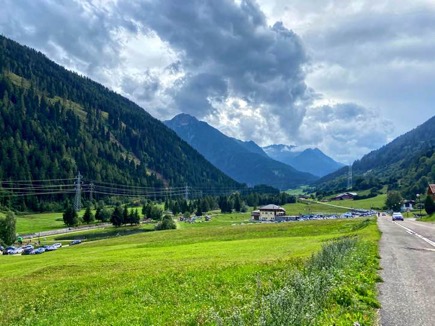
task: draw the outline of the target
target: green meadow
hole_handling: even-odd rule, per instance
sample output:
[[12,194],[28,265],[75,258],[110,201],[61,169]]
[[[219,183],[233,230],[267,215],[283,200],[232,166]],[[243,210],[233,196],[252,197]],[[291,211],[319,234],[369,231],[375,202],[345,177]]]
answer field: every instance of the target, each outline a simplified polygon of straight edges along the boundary
[[63,213],[45,213],[41,214],[16,215],[17,221],[17,234],[29,234],[39,232],[52,230],[66,227],[63,221]]
[[[357,321],[362,325],[371,325],[376,318],[377,244],[379,236],[374,220],[358,219],[314,221],[268,224],[249,224],[249,214],[215,214],[210,222],[187,223],[177,222],[179,230],[122,233],[123,228],[115,229],[120,236],[113,235],[109,229],[81,232],[79,236],[87,239],[84,243],[33,256],[0,256],[0,325],[230,325],[234,324],[259,325],[265,320],[269,320],[268,324],[282,324],[283,320],[292,320],[297,324],[351,324]],[[284,289],[301,288],[303,282],[302,292],[290,291],[293,304],[271,304],[277,300],[291,300],[279,294]],[[298,297],[313,298],[304,307],[310,310],[297,309],[290,314],[287,308],[280,312],[275,311],[276,307],[295,307],[303,301]],[[338,243],[339,252],[331,246],[331,254],[322,254],[332,241]],[[68,235],[50,237],[47,242],[56,241]],[[331,262],[317,269],[319,259]],[[353,239],[347,245],[333,239]],[[147,231],[153,229],[149,225],[138,228]],[[308,284],[321,284],[315,288]]]

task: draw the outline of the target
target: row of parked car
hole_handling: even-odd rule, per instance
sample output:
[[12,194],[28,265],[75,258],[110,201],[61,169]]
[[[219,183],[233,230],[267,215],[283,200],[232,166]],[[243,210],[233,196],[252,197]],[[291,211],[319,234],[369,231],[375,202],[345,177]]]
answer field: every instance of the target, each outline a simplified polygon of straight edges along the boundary
[[29,244],[21,247],[10,246],[1,250],[3,251],[3,255],[14,255],[19,254],[24,255],[41,254],[45,252],[46,251],[52,251],[56,250],[61,247],[62,247],[62,243],[55,243],[51,245],[46,245],[36,248],[32,245]]
[[[27,255],[42,254],[42,253],[56,250],[62,247],[62,243],[58,242],[60,243],[56,243],[49,245],[44,245],[36,248],[32,245],[29,244],[21,247],[10,246],[5,248],[1,246],[0,247],[0,251],[4,255],[15,255],[19,254],[23,255]],[[70,245],[74,245],[78,244],[82,242],[81,240],[73,240],[70,244]]]

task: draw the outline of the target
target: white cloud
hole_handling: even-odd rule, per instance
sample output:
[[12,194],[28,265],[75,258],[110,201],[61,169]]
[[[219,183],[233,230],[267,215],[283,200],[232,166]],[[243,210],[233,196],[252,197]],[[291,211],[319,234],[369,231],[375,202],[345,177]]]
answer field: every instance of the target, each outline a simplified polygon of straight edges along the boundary
[[261,144],[282,143],[318,147],[336,159],[347,163],[384,144],[393,137],[410,130],[433,115],[435,72],[435,4],[430,0],[407,1],[367,0],[345,2],[336,0],[259,0],[259,5],[247,0],[174,1],[108,1],[98,0],[56,1],[52,0],[28,1],[4,0],[0,14],[0,32],[6,36],[42,51],[58,63],[96,80],[137,102],[158,119],[167,119],[180,112],[190,113],[207,121],[227,134],[246,140],[251,139]]

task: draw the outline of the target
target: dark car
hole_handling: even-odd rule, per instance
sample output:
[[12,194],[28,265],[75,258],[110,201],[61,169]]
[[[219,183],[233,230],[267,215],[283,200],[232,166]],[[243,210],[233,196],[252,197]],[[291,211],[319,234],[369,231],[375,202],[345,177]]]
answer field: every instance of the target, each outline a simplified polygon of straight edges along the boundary
[[16,253],[17,248],[13,246],[8,246],[10,247],[6,247],[3,251],[3,255],[12,255]]
[[33,254],[31,253],[35,250],[32,248],[26,248],[26,250],[25,248],[21,254],[24,255],[28,255]]
[[77,240],[79,239],[75,240],[74,240],[70,242],[70,245],[74,245],[79,244],[83,241],[81,240]]

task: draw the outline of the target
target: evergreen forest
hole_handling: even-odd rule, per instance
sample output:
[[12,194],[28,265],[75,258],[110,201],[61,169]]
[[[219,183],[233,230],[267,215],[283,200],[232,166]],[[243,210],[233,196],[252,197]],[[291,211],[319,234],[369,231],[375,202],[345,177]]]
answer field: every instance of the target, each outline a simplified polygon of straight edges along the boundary
[[48,196],[15,196],[5,189],[18,189],[27,181],[26,186],[37,189],[66,180],[65,187],[72,191],[75,177],[79,171],[88,181],[129,186],[150,187],[204,186],[217,188],[238,189],[242,186],[218,170],[162,123],[136,104],[95,82],[63,68],[36,51],[0,36],[0,155],[1,205],[41,210],[41,202],[64,200],[71,197],[62,192]]

